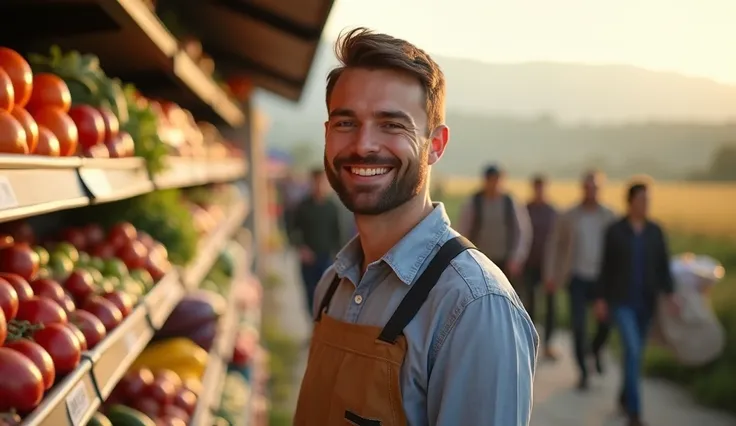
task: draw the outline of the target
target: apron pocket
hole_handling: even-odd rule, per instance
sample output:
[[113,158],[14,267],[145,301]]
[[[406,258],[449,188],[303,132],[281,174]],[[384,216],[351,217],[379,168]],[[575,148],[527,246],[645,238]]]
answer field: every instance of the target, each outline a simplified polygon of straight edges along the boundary
[[361,417],[354,413],[350,411],[346,410],[345,413],[345,419],[357,426],[381,426],[381,422],[377,420],[368,419]]

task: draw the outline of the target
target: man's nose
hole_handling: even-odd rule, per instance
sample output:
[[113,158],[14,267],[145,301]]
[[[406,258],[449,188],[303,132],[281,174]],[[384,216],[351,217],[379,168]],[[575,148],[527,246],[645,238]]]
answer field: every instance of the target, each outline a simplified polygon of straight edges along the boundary
[[380,148],[379,138],[377,138],[375,132],[372,128],[372,126],[365,125],[361,126],[356,136],[355,145],[355,150],[358,155],[365,156],[378,152]]

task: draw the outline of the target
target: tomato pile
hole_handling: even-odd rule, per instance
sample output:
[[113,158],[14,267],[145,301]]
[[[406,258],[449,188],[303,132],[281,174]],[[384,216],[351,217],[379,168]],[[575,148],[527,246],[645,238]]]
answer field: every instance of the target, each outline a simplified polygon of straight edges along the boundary
[[33,73],[30,65],[17,51],[4,47],[0,47],[0,153],[13,154],[34,154],[54,157],[80,155],[91,157],[126,157],[134,155],[135,143],[128,133],[119,131],[118,118],[107,108],[98,108],[82,104],[72,106],[72,96],[67,84],[61,77],[49,72]]
[[40,404],[45,393],[79,365],[82,352],[93,349],[128,316],[139,301],[171,268],[165,247],[128,223],[118,223],[106,231],[93,223],[82,228],[67,228],[54,239],[37,246],[34,231],[25,222],[5,224],[9,231],[0,237],[0,378],[0,413],[27,414]]

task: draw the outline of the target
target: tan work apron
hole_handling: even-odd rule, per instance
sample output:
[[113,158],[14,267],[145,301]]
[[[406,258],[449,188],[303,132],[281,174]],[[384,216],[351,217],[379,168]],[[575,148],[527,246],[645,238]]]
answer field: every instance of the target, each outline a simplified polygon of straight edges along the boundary
[[474,247],[465,237],[457,237],[446,242],[408,292],[395,312],[383,328],[340,321],[323,314],[327,312],[330,302],[342,280],[336,275],[320,305],[311,343],[307,368],[301,387],[294,422],[294,426],[404,426],[408,423],[403,409],[400,382],[400,371],[408,345],[402,332],[419,310],[437,281],[452,259],[462,252]]

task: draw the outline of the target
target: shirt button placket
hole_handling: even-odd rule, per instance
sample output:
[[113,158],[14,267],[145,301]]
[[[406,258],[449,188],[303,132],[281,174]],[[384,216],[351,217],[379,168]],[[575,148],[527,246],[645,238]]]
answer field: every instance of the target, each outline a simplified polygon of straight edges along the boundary
[[354,296],[354,303],[358,305],[360,305],[361,304],[363,300],[363,296],[359,294]]

